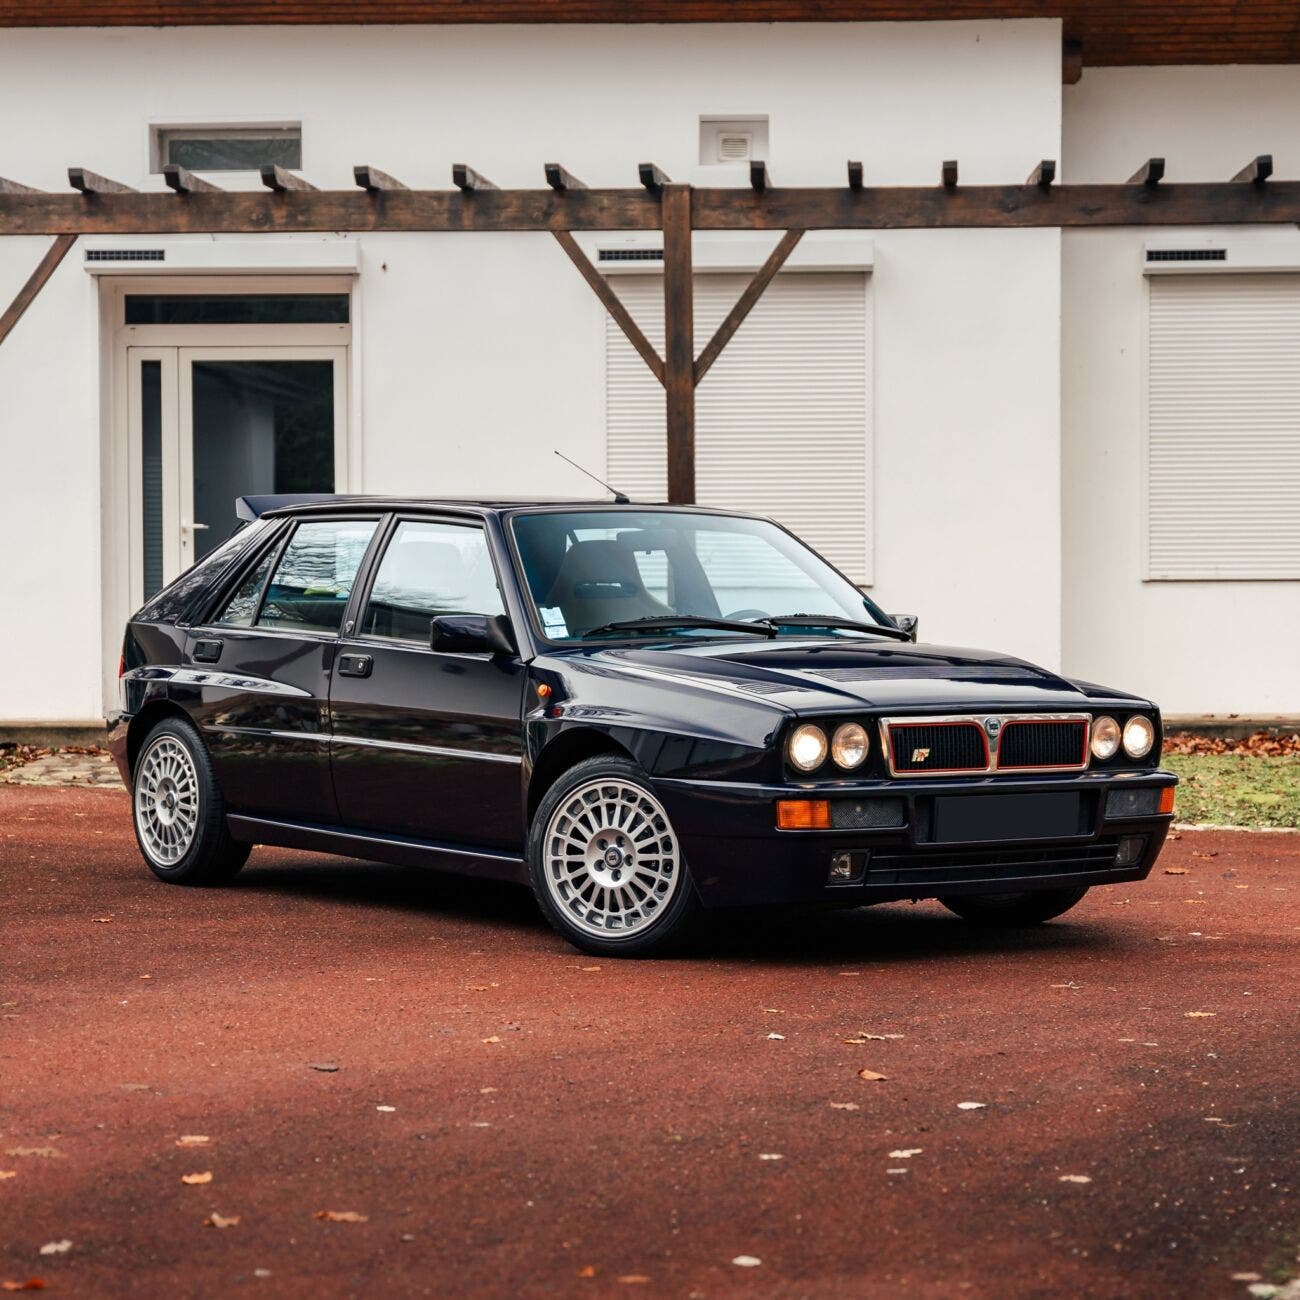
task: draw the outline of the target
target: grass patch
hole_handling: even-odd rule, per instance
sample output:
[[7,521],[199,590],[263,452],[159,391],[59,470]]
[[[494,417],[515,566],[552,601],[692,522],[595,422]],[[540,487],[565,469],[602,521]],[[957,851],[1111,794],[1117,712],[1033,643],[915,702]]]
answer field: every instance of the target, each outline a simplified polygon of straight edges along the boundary
[[1300,827],[1300,757],[1293,755],[1278,757],[1259,757],[1243,754],[1164,754],[1160,764],[1181,777],[1176,797],[1176,816],[1179,821],[1257,827]]

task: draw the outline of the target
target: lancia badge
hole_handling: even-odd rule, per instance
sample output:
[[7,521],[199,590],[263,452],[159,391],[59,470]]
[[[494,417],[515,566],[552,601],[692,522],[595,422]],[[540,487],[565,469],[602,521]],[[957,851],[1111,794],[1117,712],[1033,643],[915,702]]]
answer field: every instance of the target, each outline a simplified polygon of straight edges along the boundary
[[912,752],[911,762],[916,763],[921,763],[927,760],[931,752],[931,748],[915,748]]

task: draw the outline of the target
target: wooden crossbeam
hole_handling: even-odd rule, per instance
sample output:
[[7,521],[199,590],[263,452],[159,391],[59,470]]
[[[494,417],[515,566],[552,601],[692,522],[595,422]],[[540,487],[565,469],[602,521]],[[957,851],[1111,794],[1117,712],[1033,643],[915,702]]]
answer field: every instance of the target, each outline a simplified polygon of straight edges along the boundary
[[552,234],[592,289],[660,383],[664,383],[664,363],[608,281],[592,263],[569,231],[557,230]]
[[749,167],[750,186],[756,193],[763,193],[769,188],[769,175],[765,161],[759,160],[751,160]]
[[644,188],[656,194],[660,193],[665,185],[670,183],[670,178],[659,167],[652,163],[645,162],[638,165],[638,174],[640,182]]
[[588,187],[570,173],[558,163],[545,163],[544,168],[545,179],[548,185],[554,190],[558,192],[573,190],[584,190]]
[[56,237],[51,247],[0,318],[0,345],[5,340],[62,261],[76,241],[77,235],[65,234]]
[[293,191],[305,191],[318,192],[317,187],[278,164],[269,163],[261,165],[260,172],[262,183],[270,190],[277,193]]
[[802,229],[786,232],[720,325],[695,362],[694,371],[694,382],[698,385],[786,261],[803,235]]
[[403,191],[410,188],[385,172],[371,165],[354,165],[353,172],[356,185],[371,194],[386,191]]
[[1151,157],[1129,178],[1129,184],[1139,184],[1150,187],[1158,186],[1163,178],[1165,170],[1165,159],[1161,157]]
[[117,194],[129,194],[138,192],[131,187],[103,177],[92,171],[79,167],[69,167],[68,172],[69,185],[74,189],[86,195]]
[[1036,186],[1046,189],[1052,185],[1056,174],[1056,160],[1044,159],[1032,171],[1026,181],[1027,185]]
[[850,190],[861,191],[864,186],[864,172],[862,162],[849,160],[847,164],[847,180]]
[[955,189],[958,184],[958,160],[944,160],[941,165],[941,181],[944,189]]
[[1233,182],[1247,182],[1262,185],[1273,173],[1273,159],[1271,154],[1263,154],[1258,156],[1232,178]]
[[453,183],[463,192],[472,192],[486,190],[498,190],[495,184],[464,163],[455,163],[452,169]]
[[15,195],[30,194],[38,194],[46,192],[0,176],[0,195],[7,194]]
[[175,192],[185,194],[200,192],[221,192],[220,187],[195,175],[186,168],[175,164],[165,164],[162,169],[162,174],[167,185]]

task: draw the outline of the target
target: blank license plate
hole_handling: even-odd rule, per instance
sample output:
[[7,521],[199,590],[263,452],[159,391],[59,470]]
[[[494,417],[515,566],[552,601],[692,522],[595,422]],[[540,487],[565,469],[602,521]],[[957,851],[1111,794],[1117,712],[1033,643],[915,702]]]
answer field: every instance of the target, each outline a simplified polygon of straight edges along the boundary
[[934,804],[934,841],[939,842],[954,842],[1068,837],[1079,833],[1079,794],[1061,793],[936,797]]

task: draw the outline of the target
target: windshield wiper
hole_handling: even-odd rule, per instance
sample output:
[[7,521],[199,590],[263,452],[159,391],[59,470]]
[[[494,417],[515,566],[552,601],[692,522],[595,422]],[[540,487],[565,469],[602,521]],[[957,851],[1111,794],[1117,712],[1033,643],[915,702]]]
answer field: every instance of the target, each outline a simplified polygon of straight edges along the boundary
[[873,623],[867,623],[841,616],[798,613],[789,615],[767,617],[764,621],[775,629],[785,626],[809,628],[840,628],[877,634],[902,641],[911,641],[910,634],[897,627]]
[[768,622],[750,622],[698,616],[654,616],[610,622],[582,633],[583,637],[620,632],[651,632],[665,630],[699,628],[750,633],[770,638],[776,635],[776,629]]

